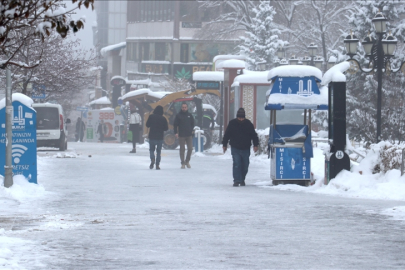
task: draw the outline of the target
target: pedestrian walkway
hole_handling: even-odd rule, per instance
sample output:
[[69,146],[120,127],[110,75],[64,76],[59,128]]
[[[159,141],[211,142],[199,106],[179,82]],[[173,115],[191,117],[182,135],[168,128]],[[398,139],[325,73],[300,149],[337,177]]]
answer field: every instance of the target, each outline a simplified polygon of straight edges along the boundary
[[[32,241],[35,245],[30,252],[48,269],[404,269],[405,263],[404,255],[405,225],[378,215],[380,209],[394,205],[398,202],[349,199],[320,195],[276,190],[255,186],[256,182],[268,180],[270,166],[260,162],[252,162],[245,187],[232,187],[231,156],[216,155],[194,156],[191,160],[192,169],[181,170],[178,150],[163,150],[161,170],[149,170],[149,150],[138,147],[136,154],[129,154],[130,144],[69,143],[69,151],[75,153],[76,158],[55,158],[56,152],[40,152],[38,180],[50,194],[41,202],[21,210],[15,223],[15,236]],[[37,269],[27,261],[19,263],[28,269]]]

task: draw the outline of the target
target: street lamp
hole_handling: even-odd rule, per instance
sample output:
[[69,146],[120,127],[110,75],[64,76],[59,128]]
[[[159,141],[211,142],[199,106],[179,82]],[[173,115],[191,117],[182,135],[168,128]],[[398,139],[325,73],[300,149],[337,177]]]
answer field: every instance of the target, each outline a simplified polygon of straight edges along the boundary
[[335,56],[330,56],[328,61],[327,64],[327,69],[329,69],[333,67],[336,63],[336,59],[337,60]]
[[312,61],[314,66],[319,69],[322,70],[322,67],[324,60],[322,57],[318,56],[317,55],[314,59],[313,57],[313,61]]
[[258,67],[260,71],[265,71],[266,69],[266,62],[258,62],[257,64],[257,68]]
[[299,59],[294,56],[296,55],[292,55],[292,56],[289,60],[290,65],[297,65],[299,61]]
[[390,59],[394,54],[396,48],[397,40],[391,33],[386,34],[386,24],[387,20],[381,12],[378,12],[374,18],[372,19],[377,37],[377,39],[375,39],[369,34],[362,43],[366,55],[369,59],[368,68],[365,69],[361,68],[360,64],[357,60],[353,58],[356,54],[359,41],[356,36],[352,33],[345,38],[344,42],[346,46],[346,53],[350,58],[351,69],[347,70],[351,73],[355,73],[359,70],[367,74],[371,73],[375,71],[377,74],[377,131],[376,138],[377,144],[381,139],[381,118],[382,96],[382,77],[383,71],[393,72],[395,73],[400,70],[404,63],[401,63],[400,68],[396,69],[391,69],[390,64]]

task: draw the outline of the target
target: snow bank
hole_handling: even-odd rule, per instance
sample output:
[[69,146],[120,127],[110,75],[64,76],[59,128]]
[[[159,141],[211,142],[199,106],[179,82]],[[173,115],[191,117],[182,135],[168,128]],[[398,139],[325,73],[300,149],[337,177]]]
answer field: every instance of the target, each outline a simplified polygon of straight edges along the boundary
[[334,66],[327,71],[323,76],[321,84],[324,85],[328,85],[330,81],[331,82],[346,82],[346,76],[342,73],[344,72],[350,68],[350,63],[346,61],[345,61]]
[[[31,98],[23,94],[19,93],[16,93],[12,94],[12,101],[18,101],[25,105],[26,106],[32,108],[32,105],[34,102]],[[4,98],[0,100],[0,110],[4,108],[6,103],[6,102],[5,98]]]
[[281,66],[271,69],[268,73],[267,79],[269,80],[269,81],[278,76],[279,77],[305,77],[314,76],[321,81],[322,77],[322,71],[319,69],[315,67],[303,65],[287,65],[285,66]]
[[0,176],[0,183],[2,184],[0,187],[0,198],[4,198],[13,199],[21,203],[22,202],[34,200],[41,197],[45,195],[45,190],[43,186],[39,184],[34,184],[29,182],[24,176],[20,175],[15,175],[13,178],[13,184],[10,188],[6,188],[3,186],[4,180],[3,176]]

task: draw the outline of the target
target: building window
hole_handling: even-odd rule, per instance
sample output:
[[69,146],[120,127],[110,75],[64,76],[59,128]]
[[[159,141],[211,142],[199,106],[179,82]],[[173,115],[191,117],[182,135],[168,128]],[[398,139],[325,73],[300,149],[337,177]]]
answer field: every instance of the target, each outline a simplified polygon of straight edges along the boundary
[[127,49],[126,47],[127,53],[127,60],[130,61],[138,61],[138,53],[137,55],[138,49],[138,43],[134,43],[128,42],[127,45]]
[[155,43],[155,60],[165,60],[165,52],[166,48],[165,43]]
[[149,45],[151,44],[147,43],[140,43],[139,50],[140,48],[139,53],[140,58],[141,62],[143,60],[150,60],[149,57]]
[[180,49],[180,62],[184,63],[188,63],[189,61],[189,44],[185,43],[182,43]]

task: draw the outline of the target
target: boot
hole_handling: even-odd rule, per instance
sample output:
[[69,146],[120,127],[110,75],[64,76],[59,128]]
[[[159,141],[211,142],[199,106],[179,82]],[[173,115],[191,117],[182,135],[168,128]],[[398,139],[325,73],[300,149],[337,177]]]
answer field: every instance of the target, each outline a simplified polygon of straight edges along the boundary
[[181,169],[185,169],[185,164],[182,164],[181,167]]
[[156,170],[160,170],[160,168],[159,164],[156,164]]
[[191,166],[188,161],[185,165],[188,167],[186,168],[191,168]]
[[153,169],[155,162],[155,160],[153,159],[151,159],[151,163],[149,167],[151,169]]
[[129,152],[132,153],[136,153],[136,149],[133,149]]

